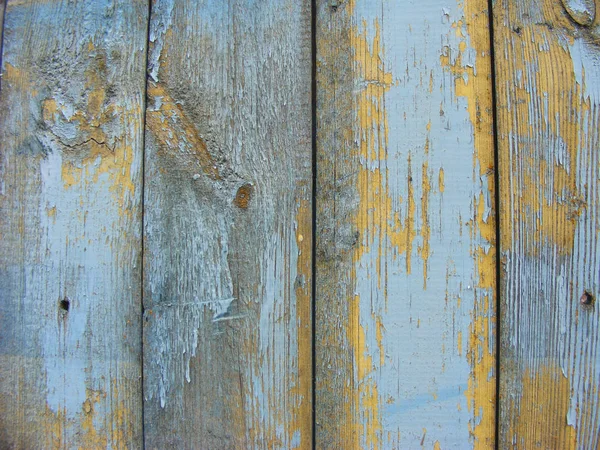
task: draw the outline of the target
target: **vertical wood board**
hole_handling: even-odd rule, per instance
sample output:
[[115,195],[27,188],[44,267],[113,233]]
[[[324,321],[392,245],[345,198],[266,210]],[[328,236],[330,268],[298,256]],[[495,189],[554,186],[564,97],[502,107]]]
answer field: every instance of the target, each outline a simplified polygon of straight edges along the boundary
[[594,1],[548,0],[538,2],[523,0],[518,2],[498,1],[494,5],[495,51],[497,57],[497,81],[501,218],[501,335],[500,448],[569,448],[600,448],[600,404],[599,311],[595,299],[600,293],[600,274],[597,260],[600,248],[599,231],[600,75],[600,19],[596,14]]
[[471,0],[452,2],[428,0],[412,3],[352,1],[317,1],[317,124],[316,335],[316,448],[492,448],[495,442],[495,255],[494,162],[489,25],[487,1]]
[[310,448],[312,439],[311,404],[311,273],[312,217],[310,8],[301,0],[269,1],[236,0],[228,2],[155,0],[152,5],[146,123],[144,289],[144,365],[146,444],[148,448]]
[[6,3],[0,105],[0,448],[141,448],[142,442],[141,341],[141,176],[144,100],[144,72],[148,11],[143,2],[101,0],[92,2],[54,2],[16,1]]

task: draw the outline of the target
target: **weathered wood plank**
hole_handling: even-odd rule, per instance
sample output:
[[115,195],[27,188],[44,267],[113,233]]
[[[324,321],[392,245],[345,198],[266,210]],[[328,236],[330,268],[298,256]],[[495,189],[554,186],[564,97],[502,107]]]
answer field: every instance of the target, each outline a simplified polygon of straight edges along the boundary
[[593,1],[526,0],[504,1],[495,2],[494,14],[497,72],[501,229],[501,257],[503,272],[501,287],[501,337],[500,448],[543,449],[600,448],[600,406],[599,305],[581,303],[600,295],[600,284],[597,258],[600,250],[599,231],[600,71],[600,18],[595,15]]
[[145,76],[144,71],[148,10],[144,2],[98,0],[86,2],[56,1],[15,1],[6,3],[0,105],[0,448],[140,448],[142,444],[141,338],[141,175]]
[[145,440],[149,448],[311,448],[311,429],[311,110],[310,9],[304,0],[268,1],[235,0],[231,2],[154,0],[151,17],[145,177],[144,334]]
[[[0,64],[1,66],[2,56],[2,44],[3,28],[5,16],[4,14],[5,12],[5,0],[0,0]],[[0,79],[0,89],[1,87],[1,77]]]
[[494,162],[489,29],[487,1],[473,0],[450,2],[427,0],[411,3],[361,0],[341,1],[319,0],[317,15],[317,189],[316,392],[316,448],[493,448],[495,415],[495,261]]

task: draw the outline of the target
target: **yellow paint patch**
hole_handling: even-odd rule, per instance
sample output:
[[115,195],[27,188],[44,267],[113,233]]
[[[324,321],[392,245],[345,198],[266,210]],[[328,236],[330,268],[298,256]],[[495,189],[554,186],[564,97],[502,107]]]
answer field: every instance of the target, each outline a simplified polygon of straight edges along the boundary
[[36,89],[31,85],[30,78],[28,72],[24,71],[19,68],[14,66],[7,62],[4,65],[4,70],[2,74],[2,83],[10,83],[12,86],[17,88],[16,91],[26,92],[29,96],[33,97],[38,94]]
[[[81,422],[82,434],[82,442],[85,442],[87,448],[106,448],[108,441],[106,434],[98,431],[94,425],[95,409],[97,404],[104,400],[106,394],[100,391],[95,391],[87,388],[86,393],[87,400],[82,404],[82,413],[83,413]],[[83,447],[78,448],[83,449]]]
[[550,449],[573,450],[577,448],[577,434],[575,429],[566,423],[570,404],[570,396],[572,389],[568,380],[563,374],[561,368],[552,362],[533,371],[526,369],[521,378],[521,398],[509,402],[509,410],[505,412],[511,425],[510,434],[511,438],[516,444],[515,449]]
[[48,217],[54,219],[56,218],[57,210],[56,206],[52,207],[50,207],[46,208],[46,210]]
[[59,410],[55,412],[46,404],[45,412],[43,418],[46,424],[45,429],[45,436],[46,438],[45,447],[54,450],[60,450],[65,448],[65,441],[64,437],[66,421],[65,414],[66,413],[65,409]]
[[[577,185],[579,172],[576,168],[579,154],[595,150],[589,139],[590,134],[586,127],[585,117],[590,117],[592,107],[589,98],[584,98],[585,73],[581,86],[576,78],[573,61],[564,40],[565,34],[548,30],[544,22],[521,29],[518,42],[527,42],[528,51],[512,53],[509,78],[521,73],[521,79],[509,92],[503,84],[498,84],[498,98],[511,98],[511,116],[520,118],[503,125],[513,136],[518,136],[518,157],[508,157],[513,151],[505,141],[499,153],[506,182],[501,187],[502,202],[514,210],[521,223],[519,228],[527,231],[531,238],[520,241],[527,255],[538,257],[540,249],[554,247],[560,255],[569,255],[573,252],[578,217],[587,207],[584,193],[579,192]],[[550,15],[549,21],[567,27],[568,21],[558,1],[553,5],[547,5],[545,14]],[[511,232],[516,229],[511,222],[501,227],[501,238],[503,242],[513,242]],[[509,188],[509,178],[524,177],[514,189]],[[555,149],[539,143],[556,141]],[[555,158],[560,151],[564,152],[562,158]],[[515,23],[521,21],[520,17],[514,17]],[[529,105],[538,105],[535,109]]]

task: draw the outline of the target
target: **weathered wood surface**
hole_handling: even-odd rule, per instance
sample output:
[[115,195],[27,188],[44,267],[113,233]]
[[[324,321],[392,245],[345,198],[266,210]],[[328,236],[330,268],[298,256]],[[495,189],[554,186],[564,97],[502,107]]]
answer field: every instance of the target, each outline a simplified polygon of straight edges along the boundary
[[[3,30],[5,6],[5,0],[0,0],[0,64],[1,66],[2,56],[2,42]],[[0,89],[1,87],[1,76],[0,78]]]
[[[600,294],[598,255],[600,250],[599,231],[600,73],[600,19],[594,12],[594,1],[556,0],[514,2],[506,0],[494,3],[494,20],[498,112],[501,228],[500,240],[502,276],[501,291],[500,448],[537,449],[600,449],[600,406],[599,309],[592,299]],[[592,305],[581,304],[589,297]]]
[[0,448],[141,448],[142,442],[141,335],[141,175],[143,142],[144,74],[148,8],[144,2],[98,0],[83,2],[59,1],[14,1],[6,3],[0,102]]
[[495,261],[494,164],[488,1],[472,0],[449,2],[426,0],[411,3],[379,1],[320,1],[317,13],[317,157],[318,169],[316,251],[316,448],[493,448],[495,416]]
[[310,448],[312,431],[311,408],[311,202],[312,192],[311,139],[311,52],[310,7],[304,0],[266,1],[236,0],[231,2],[154,0],[151,14],[145,172],[144,325],[145,440],[147,448]]
[[[313,427],[311,394],[312,176],[311,145],[311,10],[305,0],[151,1],[129,0],[68,1],[0,0],[1,69],[0,88],[0,448],[142,448],[224,448],[311,448]],[[317,128],[316,306],[316,448],[485,448],[551,449],[600,448],[599,265],[600,21],[595,0],[494,1],[500,212],[500,269],[496,265],[495,177],[488,0],[393,2],[378,0],[316,0]],[[501,271],[500,399],[496,403],[496,269]]]

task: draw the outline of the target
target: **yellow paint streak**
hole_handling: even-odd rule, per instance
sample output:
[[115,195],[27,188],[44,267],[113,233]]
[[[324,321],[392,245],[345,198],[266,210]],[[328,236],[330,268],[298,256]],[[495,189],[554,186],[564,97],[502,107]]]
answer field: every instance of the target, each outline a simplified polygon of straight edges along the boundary
[[444,193],[445,187],[445,183],[444,176],[445,176],[443,168],[440,168],[438,177],[439,191],[440,193]]
[[521,381],[522,389],[520,399],[511,401],[509,405],[509,409],[506,413],[511,424],[510,435],[516,443],[515,449],[550,449],[573,450],[577,448],[577,434],[575,429],[566,422],[570,404],[571,385],[558,365],[550,362],[534,371],[526,370],[522,375]]
[[357,341],[357,348],[359,349],[357,363],[357,369],[358,375],[360,380],[365,380],[371,372],[373,368],[373,364],[372,357],[368,351],[366,343],[366,337],[364,327],[361,325],[358,326]]
[[[412,172],[411,157],[409,153],[407,162],[408,170],[407,189],[408,193],[407,206],[407,214],[404,225],[405,232],[400,237],[405,243],[406,247],[405,251],[406,257],[406,270],[407,274],[411,274],[411,262],[413,242],[416,236],[414,221],[415,213],[416,209],[413,179]],[[400,239],[396,239],[392,238],[392,242],[397,245],[401,243]]]
[[435,441],[433,449],[436,450],[441,450],[441,446],[439,442],[440,441]]
[[[486,250],[486,247],[479,245],[474,250],[474,254],[479,277],[477,287],[485,289],[490,293],[495,292],[496,282],[496,248],[492,247]],[[476,224],[472,231],[473,235],[472,238],[476,240],[475,232],[484,242],[495,243],[496,239],[496,235],[495,224],[492,216],[488,217],[486,222],[486,203],[484,193],[481,193],[477,199]]]
[[430,239],[431,231],[429,223],[428,212],[430,192],[431,188],[428,171],[428,164],[427,162],[422,165],[422,185],[421,208],[421,229],[422,245],[419,250],[419,253],[422,259],[423,265],[423,290],[427,290],[427,274],[429,258],[431,254],[430,245]]
[[112,422],[110,431],[111,441],[118,446],[123,446],[127,443],[133,441],[134,437],[132,424],[130,423],[132,416],[131,410],[127,407],[125,399],[120,397],[120,391],[124,391],[126,396],[130,394],[126,391],[131,388],[127,385],[123,386],[119,386],[119,380],[115,379],[111,379],[111,390],[113,399],[119,399],[113,407],[110,418]]
[[433,70],[430,71],[429,86],[429,93],[431,94],[433,93],[434,85]]
[[379,361],[380,367],[384,366],[385,356],[385,350],[383,344],[383,335],[384,327],[382,318],[376,315],[374,315],[376,330],[376,339],[380,356]]
[[[361,437],[367,448],[380,448],[381,444],[380,439],[380,434],[382,430],[381,420],[379,416],[379,408],[380,400],[377,385],[373,380],[371,376],[374,368],[373,360],[366,343],[366,335],[364,327],[359,324],[353,337],[353,347],[357,350],[356,363],[356,368],[358,376],[358,386],[355,390],[356,404],[359,408],[354,417],[362,420],[354,425],[356,430]],[[359,308],[360,298],[356,295],[353,305],[353,317],[359,317]]]
[[[482,0],[459,1],[459,7],[463,7],[464,17],[452,25],[456,35],[460,40],[454,65],[450,60],[451,53],[457,50],[452,48],[440,57],[440,63],[454,76],[456,96],[466,99],[469,116],[474,130],[473,181],[482,183],[482,190],[476,199],[476,206],[473,219],[469,221],[472,250],[478,276],[477,287],[481,294],[476,297],[472,312],[469,333],[467,356],[471,369],[466,396],[468,409],[472,415],[469,425],[476,449],[485,449],[493,447],[495,440],[495,379],[493,373],[495,366],[495,357],[492,352],[494,325],[494,294],[497,281],[495,277],[496,242],[494,215],[486,216],[485,198],[493,199],[495,190],[493,173],[494,169],[494,151],[492,115],[491,71],[488,8],[487,2]],[[471,47],[476,57],[474,67],[463,63],[463,56]],[[441,193],[444,189],[444,172],[440,168],[439,181]]]
[[[354,252],[352,280],[356,280],[356,268],[363,257],[372,251],[371,247],[377,238],[378,246],[375,266],[376,266],[379,288],[387,284],[387,280],[382,278],[379,262],[387,250],[387,240],[390,235],[396,235],[391,239],[402,243],[392,212],[392,201],[387,191],[388,187],[387,170],[386,166],[388,131],[387,116],[384,109],[384,94],[392,86],[392,74],[385,71],[381,55],[380,29],[379,23],[375,21],[375,34],[370,43],[364,21],[360,32],[357,26],[352,28],[350,39],[354,54],[355,72],[363,87],[357,94],[357,121],[359,152],[363,163],[358,175],[358,186],[360,201],[356,222],[361,238]],[[347,333],[355,355],[356,370],[358,379],[354,388],[350,387],[349,397],[353,399],[352,411],[348,411],[347,417],[353,418],[352,429],[360,444],[375,449],[380,448],[382,428],[379,407],[380,401],[376,383],[373,378],[373,361],[366,343],[366,331],[363,322],[369,323],[370,317],[360,317],[360,299],[357,295],[352,302]],[[375,332],[380,352],[380,363],[383,364],[383,327],[376,324],[381,323],[381,318],[375,316],[375,326],[368,332]]]
[[299,204],[296,216],[297,229],[296,236],[298,246],[297,275],[302,278],[303,283],[296,283],[295,291],[296,295],[296,325],[298,332],[297,338],[298,346],[298,384],[291,390],[291,398],[298,403],[293,405],[292,414],[292,420],[288,422],[288,435],[290,439],[299,430],[301,438],[296,448],[311,448],[312,426],[312,410],[311,397],[312,387],[312,361],[311,352],[312,332],[311,323],[312,311],[311,284],[312,262],[311,256],[312,250],[312,208],[310,200],[302,199]]
[[[491,344],[490,339],[490,318],[474,310],[471,314],[467,359],[471,368],[471,372],[468,382],[468,386],[465,395],[469,412],[472,413],[474,419],[469,423],[469,431],[475,438],[475,448],[489,448],[493,446],[495,433],[494,423],[489,420],[490,415],[494,418],[495,404],[495,394],[496,384],[493,376],[495,368],[495,357],[490,351]],[[483,298],[482,311],[488,311],[490,307],[488,295]]]
[[44,420],[46,424],[45,429],[45,447],[54,450],[60,450],[65,448],[64,434],[66,421],[65,417],[66,409],[59,410],[55,412],[46,404],[44,416]]

